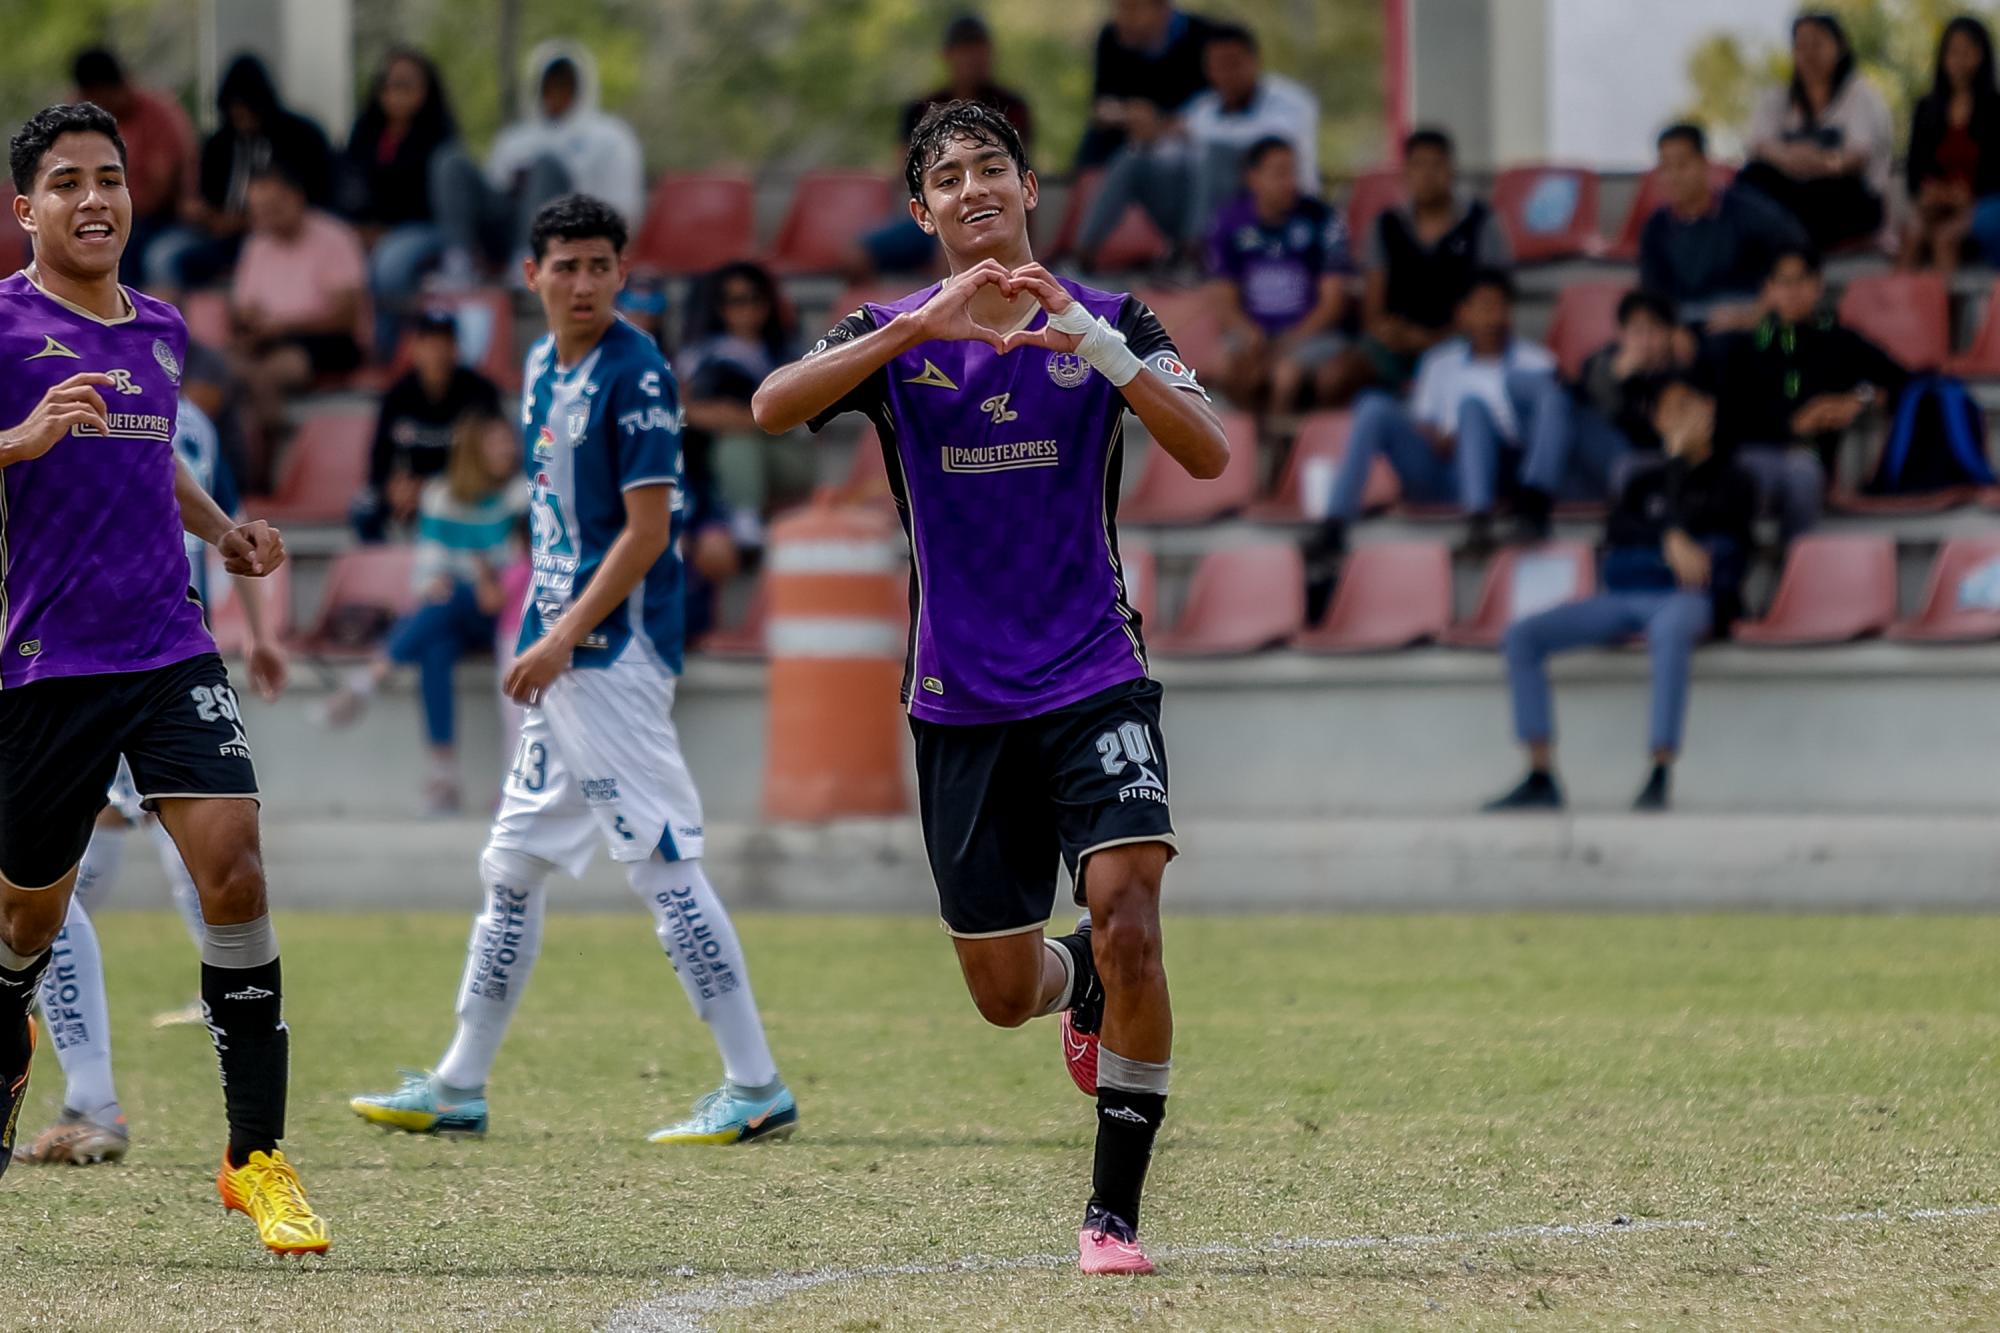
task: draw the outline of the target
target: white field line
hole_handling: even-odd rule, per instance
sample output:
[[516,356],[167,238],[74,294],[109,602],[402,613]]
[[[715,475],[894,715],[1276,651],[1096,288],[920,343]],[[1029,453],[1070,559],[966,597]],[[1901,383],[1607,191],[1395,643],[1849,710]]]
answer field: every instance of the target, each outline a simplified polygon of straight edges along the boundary
[[[829,1285],[896,1278],[1064,1269],[1077,1263],[1074,1252],[999,1258],[974,1255],[947,1262],[862,1265],[757,1277],[723,1278],[708,1285],[647,1300],[616,1312],[609,1326],[613,1333],[703,1333],[716,1315],[759,1307]],[[1719,1223],[1696,1219],[1642,1219],[1629,1222],[1529,1225],[1487,1231],[1332,1237],[1280,1237],[1254,1244],[1220,1243],[1154,1249],[1150,1253],[1162,1262],[1205,1257],[1258,1257],[1280,1252],[1395,1250],[1522,1241],[1583,1240],[1657,1232],[1710,1232],[1728,1236],[1747,1223]],[[1811,1226],[1863,1223],[1903,1224],[1990,1217],[2000,1213],[2000,1206],[1966,1206],[1895,1213],[1876,1211],[1814,1216],[1802,1220]],[[682,1270],[677,1276],[694,1277],[694,1270]]]

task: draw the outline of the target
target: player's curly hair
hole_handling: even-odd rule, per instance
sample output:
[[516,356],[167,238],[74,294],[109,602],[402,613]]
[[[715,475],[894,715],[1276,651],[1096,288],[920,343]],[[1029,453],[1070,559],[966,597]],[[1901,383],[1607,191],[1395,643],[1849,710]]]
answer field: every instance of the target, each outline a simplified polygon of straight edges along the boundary
[[127,150],[114,117],[107,111],[91,102],[47,106],[27,120],[10,140],[10,170],[15,191],[22,195],[30,194],[44,157],[62,135],[74,133],[101,134],[110,140],[117,151],[121,165],[127,161]]
[[622,214],[602,200],[586,194],[576,193],[558,198],[543,206],[534,217],[529,238],[532,255],[538,262],[544,258],[549,242],[555,240],[578,241],[599,238],[608,239],[616,252],[623,253],[628,239],[628,230]]
[[957,100],[932,106],[921,117],[911,133],[905,172],[906,184],[912,198],[921,201],[923,176],[958,138],[1003,149],[1024,176],[1030,169],[1019,133],[1003,113],[986,104],[968,100]]

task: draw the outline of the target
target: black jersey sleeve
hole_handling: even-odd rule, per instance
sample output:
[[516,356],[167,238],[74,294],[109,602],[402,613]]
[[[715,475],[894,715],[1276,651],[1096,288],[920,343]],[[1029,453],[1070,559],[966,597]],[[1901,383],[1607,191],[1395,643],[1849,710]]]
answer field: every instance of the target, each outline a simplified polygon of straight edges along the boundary
[[[888,383],[886,369],[879,369],[840,399],[807,421],[808,428],[816,433],[835,418],[849,412],[859,412],[873,419],[885,403]],[[840,344],[854,340],[874,331],[878,327],[872,313],[864,306],[838,321],[806,354],[806,360]]]
[[1199,394],[1207,400],[1207,391],[1198,383],[1195,373],[1182,359],[1172,338],[1156,314],[1136,297],[1128,295],[1120,309],[1116,327],[1125,338],[1128,347],[1147,369],[1162,376],[1175,386]]

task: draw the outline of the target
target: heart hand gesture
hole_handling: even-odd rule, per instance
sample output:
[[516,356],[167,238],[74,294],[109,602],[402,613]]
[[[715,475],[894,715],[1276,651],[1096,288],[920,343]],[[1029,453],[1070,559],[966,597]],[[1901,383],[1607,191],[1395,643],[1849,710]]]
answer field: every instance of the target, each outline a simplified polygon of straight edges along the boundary
[[918,312],[921,330],[927,339],[946,341],[981,341],[1001,352],[1008,350],[1005,339],[996,331],[977,322],[971,313],[970,304],[981,288],[990,285],[999,287],[1004,295],[1011,297],[1015,289],[1012,275],[999,262],[988,259],[950,278]]

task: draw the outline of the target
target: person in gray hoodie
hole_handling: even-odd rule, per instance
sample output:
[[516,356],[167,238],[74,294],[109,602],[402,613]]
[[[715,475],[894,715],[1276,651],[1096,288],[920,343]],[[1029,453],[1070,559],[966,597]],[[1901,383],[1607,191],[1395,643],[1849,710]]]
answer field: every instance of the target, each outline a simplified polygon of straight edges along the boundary
[[644,206],[644,164],[640,143],[629,123],[600,109],[596,63],[581,44],[551,39],[529,54],[527,86],[533,99],[520,118],[500,131],[483,171],[458,144],[433,157],[431,194],[437,222],[448,245],[441,274],[449,284],[472,282],[483,263],[506,269],[527,251],[528,230],[535,212],[548,201],[572,191],[585,191],[608,202],[636,229]]

